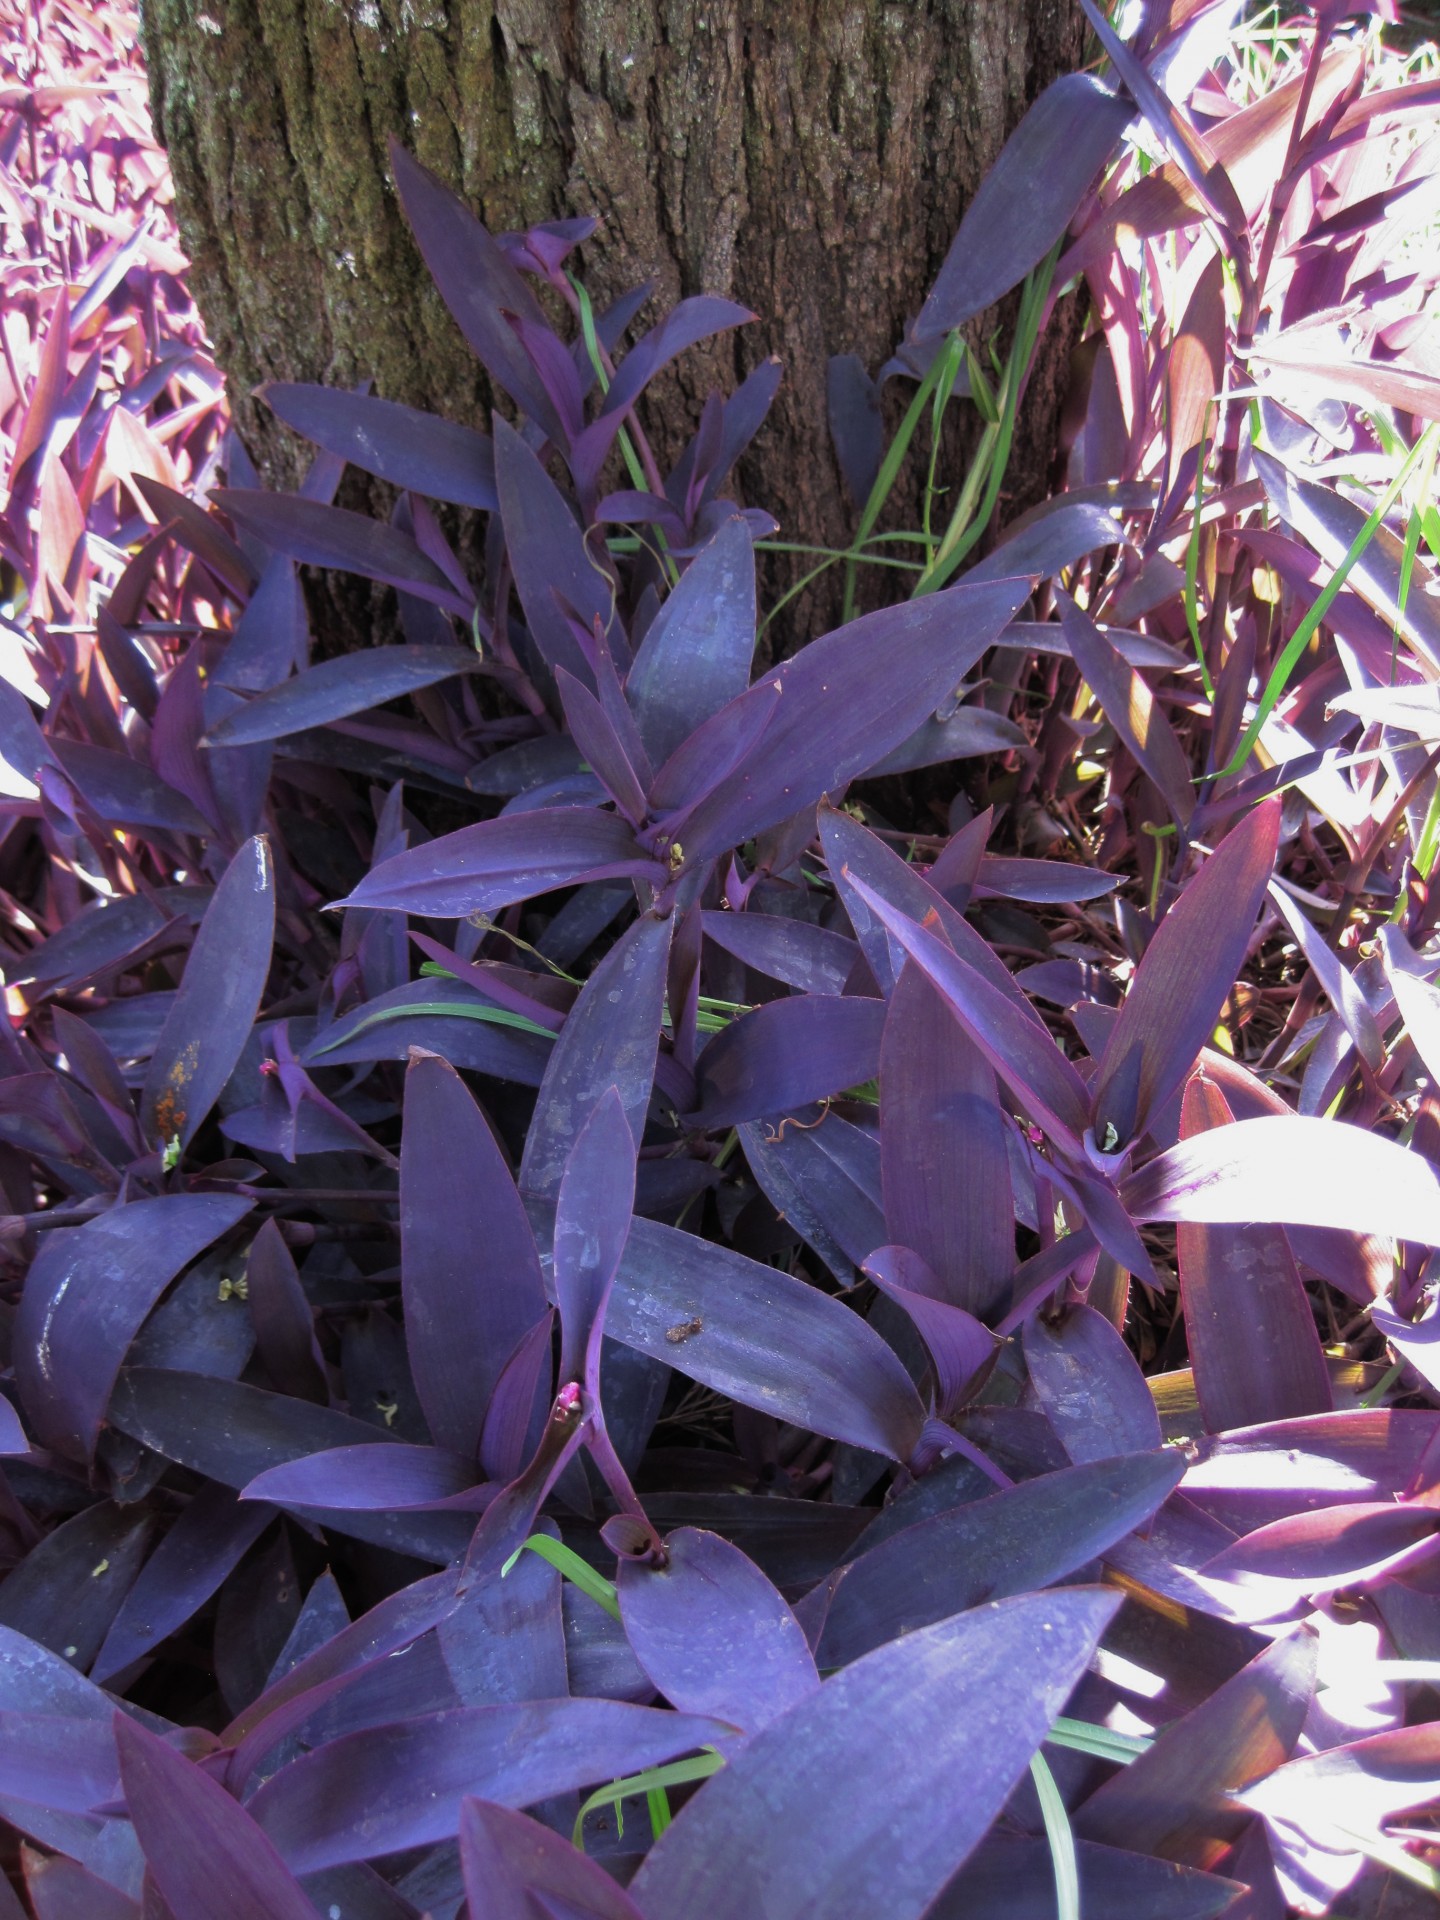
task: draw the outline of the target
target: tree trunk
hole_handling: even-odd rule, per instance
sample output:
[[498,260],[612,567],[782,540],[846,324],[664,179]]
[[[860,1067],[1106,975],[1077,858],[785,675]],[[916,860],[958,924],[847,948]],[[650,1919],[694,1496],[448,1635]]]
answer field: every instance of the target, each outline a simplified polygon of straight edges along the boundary
[[[731,0],[393,0],[142,0],[156,127],[170,154],[193,289],[227,374],[238,428],[267,480],[293,485],[301,451],[249,392],[261,380],[371,381],[377,394],[485,425],[489,394],[412,245],[385,162],[385,137],[393,132],[499,231],[566,214],[595,214],[602,226],[583,254],[583,274],[599,301],[652,277],[661,308],[698,291],[728,295],[755,309],[759,322],[683,359],[653,392],[646,421],[661,449],[679,447],[712,384],[727,388],[767,354],[779,354],[786,376],[767,426],[740,473],[741,494],[775,514],[787,539],[843,545],[854,522],[826,431],[827,357],[852,351],[877,370],[920,305],[979,181],[1034,95],[1079,59],[1082,21],[1075,0],[813,0],[808,8]],[[1062,393],[1070,328],[1057,327],[1032,385],[1007,486],[1008,514],[1038,495]],[[807,597],[796,638],[834,614],[824,592]]]

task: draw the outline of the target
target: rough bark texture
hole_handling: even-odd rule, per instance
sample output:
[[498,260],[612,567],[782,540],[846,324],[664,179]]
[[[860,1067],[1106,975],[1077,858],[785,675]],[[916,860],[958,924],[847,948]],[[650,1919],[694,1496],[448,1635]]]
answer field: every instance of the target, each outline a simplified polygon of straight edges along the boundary
[[[761,317],[710,355],[690,354],[657,393],[650,419],[661,447],[679,445],[707,391],[776,352],[787,374],[769,424],[742,474],[742,492],[781,519],[786,537],[835,544],[853,521],[829,447],[824,403],[826,357],[852,350],[877,369],[922,299],[981,176],[1033,96],[1080,55],[1080,18],[1075,0],[825,0],[800,5],[741,0],[345,0],[142,0],[157,130],[170,151],[195,292],[230,380],[238,424],[263,473],[279,484],[294,480],[297,447],[248,393],[262,379],[373,380],[376,393],[482,423],[489,395],[414,252],[385,164],[385,136],[395,133],[499,231],[569,212],[601,217],[582,269],[600,299],[651,276],[663,304],[700,290],[739,298]],[[1062,326],[1022,424],[1010,492],[1032,499],[1052,433],[1069,341]]]

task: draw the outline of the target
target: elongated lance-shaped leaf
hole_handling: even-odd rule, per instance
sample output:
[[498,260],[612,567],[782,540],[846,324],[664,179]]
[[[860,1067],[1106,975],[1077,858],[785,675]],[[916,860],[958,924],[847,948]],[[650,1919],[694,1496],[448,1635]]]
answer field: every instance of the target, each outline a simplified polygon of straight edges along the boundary
[[797,1425],[901,1460],[908,1459],[924,1425],[925,1411],[896,1353],[856,1314],[812,1286],[693,1235],[640,1218],[635,1219],[606,1314],[608,1335],[676,1367],[718,1392]]
[[775,1000],[744,1014],[711,1040],[697,1062],[701,1101],[695,1122],[711,1129],[789,1112],[872,1080],[878,1070],[885,1009],[883,1001],[851,997],[803,995]]
[[769,680],[743,700],[734,700],[700,723],[693,732],[684,737],[651,780],[649,794],[652,812],[661,818],[679,811],[682,823],[689,811],[720,791],[734,769],[746,762],[757,743],[763,738],[780,705],[781,691]]
[[1031,106],[972,199],[913,331],[918,343],[939,342],[943,335],[993,305],[1039,263],[1062,234],[1133,117],[1133,108],[1091,75],[1069,74],[1052,83]]
[[[1181,1300],[1196,1394],[1208,1431],[1215,1432],[1331,1410],[1331,1386],[1314,1316],[1284,1231],[1273,1225],[1208,1225],[1181,1223],[1177,1235],[1177,1262]],[[1181,1141],[1234,1123],[1222,1090],[1200,1070],[1187,1082],[1182,1109]]]
[[762,1123],[741,1125],[740,1137],[751,1171],[774,1206],[846,1284],[853,1278],[853,1269],[887,1238],[880,1198],[880,1158],[874,1134],[830,1112],[821,1126],[775,1126]]
[[1353,1850],[1355,1834],[1379,1835],[1384,1821],[1432,1802],[1440,1795],[1440,1725],[1430,1723],[1389,1729],[1350,1743],[1289,1761],[1238,1795],[1245,1805],[1308,1835],[1319,1845],[1342,1855]]
[[115,1713],[114,1732],[127,1807],[146,1857],[148,1870],[175,1920],[317,1920],[317,1911],[247,1810],[205,1771],[124,1713]]
[[1370,1071],[1378,1071],[1384,1063],[1385,1049],[1378,1023],[1353,975],[1315,927],[1311,924],[1285,887],[1273,880],[1267,892],[1294,936],[1305,959]]
[[613,587],[588,549],[575,516],[534,453],[498,414],[495,420],[496,475],[509,559],[528,626],[540,655],[550,669],[562,667],[592,690],[595,677],[558,596],[572,607],[588,632],[598,618],[602,631],[610,631],[614,617]]
[[528,1816],[474,1797],[462,1802],[459,1829],[461,1863],[471,1912],[495,1920],[532,1920],[537,1911],[561,1911],[577,1920],[643,1920],[643,1915],[605,1869],[559,1835]]
[[453,1068],[438,1056],[415,1053],[407,1070],[401,1156],[402,1290],[410,1367],[430,1431],[438,1446],[475,1460],[494,1388],[516,1347],[548,1310],[534,1238],[503,1156],[472,1095]]
[[1169,1727],[1150,1750],[1102,1785],[1073,1816],[1075,1831],[1083,1838],[1144,1851],[1190,1866],[1211,1867],[1238,1837],[1248,1816],[1233,1807],[1228,1796],[1267,1775],[1289,1758],[1299,1738],[1316,1684],[1316,1642],[1310,1634],[1298,1633],[1271,1646],[1197,1708]]
[[435,414],[377,398],[309,384],[270,382],[258,389],[258,396],[288,425],[322,447],[390,484],[464,507],[485,511],[498,510],[493,445],[487,436]]
[[245,1215],[254,1203],[236,1195],[178,1195],[136,1201],[116,1208],[79,1227],[57,1229],[47,1235],[29,1271],[13,1330],[13,1365],[21,1399],[39,1443],[73,1459],[90,1458],[126,1351],[152,1308],[179,1271]]
[[[1082,1842],[1075,1847],[1078,1870],[1080,1913],[1089,1920],[1211,1920],[1228,1912],[1248,1889],[1235,1880],[1200,1873],[1136,1854]],[[1054,1861],[1047,1841],[999,1835],[986,1841],[927,1914],[926,1920],[1054,1920],[1057,1912]]]
[[1032,1009],[997,988],[927,928],[916,925],[852,874],[848,883],[877,920],[889,931],[936,989],[945,1006],[1043,1129],[1063,1148],[1077,1153],[1085,1124],[1087,1092],[1083,1081]]
[[1165,712],[1143,679],[1101,632],[1090,617],[1062,592],[1058,592],[1062,628],[1074,661],[1124,745],[1161,794],[1175,819],[1183,825],[1190,819],[1196,805],[1188,764]]
[[302,563],[343,570],[383,582],[469,619],[474,597],[460,594],[452,581],[405,532],[369,516],[307,499],[299,494],[268,493],[257,489],[212,489],[212,498],[234,519],[276,551]]
[[[853,889],[852,880],[863,881],[910,920],[923,923],[932,912],[937,917],[943,937],[1024,1013],[1025,997],[1000,958],[966,922],[960,909],[938,888],[962,885],[952,863],[947,862],[945,879],[927,877],[892,850],[879,837],[843,811],[823,804],[817,815],[827,866],[873,975],[888,998],[906,962],[905,950]],[[976,834],[962,884],[968,889],[978,868],[980,836]],[[973,822],[948,846],[947,856],[963,848],[976,828]]]
[[1280,802],[1273,799],[1235,827],[1169,910],[1146,950],[1109,1039],[1096,1076],[1093,1105],[1096,1140],[1104,1152],[1117,1151],[1142,1134],[1160,1107],[1174,1094],[1213,1031],[1246,954],[1273,867],[1280,823]]
[[261,1504],[243,1508],[232,1491],[212,1484],[202,1487],[146,1562],[115,1615],[90,1673],[101,1683],[154,1650],[212,1597],[274,1516]]
[[667,869],[643,855],[628,824],[614,815],[579,807],[543,808],[472,825],[380,862],[339,906],[385,908],[441,918],[493,913],[505,905],[584,880],[615,878],[648,878],[658,887],[669,878]]
[[617,1589],[626,1634],[639,1662],[659,1690],[679,1711],[708,1714],[753,1734],[820,1686],[815,1662],[796,1616],[764,1574],[738,1547],[714,1533],[685,1527],[668,1536],[666,1565],[657,1568],[632,1559],[620,1562]]
[[558,1192],[567,1157],[590,1115],[608,1088],[616,1087],[637,1149],[641,1138],[654,1079],[672,926],[672,920],[645,914],[628,928],[593,972],[571,1010],[548,1063],[521,1162],[519,1185],[524,1194],[551,1197]]
[[809,993],[841,994],[860,954],[856,942],[837,932],[786,917],[755,912],[739,913],[705,909],[701,915],[704,936],[757,971]]
[[553,1247],[553,1279],[562,1325],[561,1382],[584,1382],[592,1401],[598,1399],[600,1346],[606,1301],[630,1231],[635,1193],[636,1141],[617,1087],[608,1087],[585,1122],[567,1156],[558,1191]]
[[292,1506],[361,1511],[445,1509],[483,1510],[498,1488],[480,1486],[479,1470],[473,1459],[438,1447],[383,1441],[373,1444],[364,1443],[313,1453],[265,1470],[243,1488],[242,1498]]
[[[1118,1603],[1113,1596],[1084,1589],[1009,1601],[921,1630],[829,1681],[761,1732],[697,1793],[647,1856],[630,1889],[647,1920],[749,1920],[756,1914],[806,1915],[808,1920],[849,1920],[861,1913],[917,1920],[985,1835],[1079,1675]],[[1024,1671],[1027,1685],[1017,1693],[1016,1671]]]
[[1356,1502],[1293,1514],[1268,1523],[1236,1539],[1205,1563],[1204,1573],[1222,1579],[1236,1573],[1257,1575],[1276,1584],[1284,1603],[1378,1581],[1410,1565],[1433,1559],[1440,1516],[1434,1507],[1417,1502]]
[[153,1052],[139,1104],[141,1125],[155,1146],[188,1145],[236,1067],[256,1019],[271,964],[275,909],[274,871],[267,839],[258,835],[239,849],[216,889],[194,941],[182,981]]
[[887,1234],[894,1243],[915,1250],[936,1277],[939,1299],[985,1320],[1007,1295],[1015,1261],[1014,1209],[1005,1122],[992,1069],[960,1023],[950,1017],[943,997],[918,966],[906,965],[891,997],[880,1057],[881,1157]]
[[825,793],[838,791],[904,741],[949,696],[1028,596],[1029,580],[1004,580],[971,586],[963,582],[945,592],[874,612],[812,643],[741,696],[742,704],[762,698],[766,688],[779,688],[780,700],[762,735],[720,790],[689,813],[676,829],[690,861],[706,860],[817,803]]
[[405,214],[435,284],[470,346],[490,375],[550,437],[563,444],[563,430],[556,410],[506,314],[543,330],[547,322],[529,286],[491,235],[463,202],[391,137],[387,150]]
[[555,669],[556,683],[570,733],[581,755],[624,816],[638,827],[646,814],[646,799],[641,780],[616,730],[599,699],[562,667]]
[[646,632],[626,680],[626,690],[652,763],[659,767],[699,724],[747,690],[756,632],[755,566],[752,539],[746,523],[738,517],[727,521],[691,563]]
[[722,1739],[728,1729],[713,1719],[600,1700],[563,1700],[454,1709],[347,1735],[284,1767],[263,1785],[250,1804],[253,1814],[294,1871],[302,1873],[456,1837],[462,1798],[475,1792],[500,1804],[518,1807],[654,1765]]
[[232,710],[209,730],[206,743],[214,748],[272,740],[356,714],[479,667],[478,657],[460,646],[420,645],[375,648],[324,661]]
[[921,1257],[906,1246],[877,1247],[864,1262],[865,1275],[908,1314],[925,1343],[934,1369],[936,1411],[949,1420],[973,1379],[993,1361],[999,1345],[994,1336],[974,1315],[950,1302],[938,1277]]
[[1162,1433],[1154,1399],[1135,1359],[1116,1327],[1093,1307],[1082,1305],[1068,1308],[1056,1323],[1038,1316],[1027,1322],[1024,1332],[1024,1353],[1033,1391],[1067,1453],[1077,1463],[1103,1460],[1162,1446]]
[[822,1666],[844,1664],[933,1621],[1000,1597],[1062,1581],[1149,1520],[1180,1482],[1185,1464],[1171,1449],[1157,1450],[1064,1468],[919,1521],[870,1548],[832,1578],[827,1612],[819,1599],[808,1603],[824,1621],[817,1654]]
[[1224,287],[1224,261],[1217,250],[1199,278],[1171,344],[1165,367],[1165,415],[1166,461],[1162,500],[1168,497],[1178,478],[1183,456],[1204,443],[1208,431],[1213,434],[1214,421],[1224,383],[1227,322]]
[[1211,1129],[1158,1156],[1124,1183],[1120,1197],[1133,1219],[1240,1225],[1268,1221],[1385,1236],[1440,1247],[1440,1177],[1427,1160],[1392,1141],[1341,1122],[1301,1116],[1266,1116]]

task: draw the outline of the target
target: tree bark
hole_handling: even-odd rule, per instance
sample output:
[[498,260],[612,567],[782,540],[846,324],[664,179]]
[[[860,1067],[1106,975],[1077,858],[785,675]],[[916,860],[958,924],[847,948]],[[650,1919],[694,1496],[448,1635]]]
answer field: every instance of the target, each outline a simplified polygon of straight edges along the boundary
[[[375,393],[483,425],[491,396],[429,282],[402,217],[384,154],[392,132],[499,231],[569,214],[595,214],[602,226],[583,254],[583,274],[599,302],[651,277],[660,310],[698,291],[728,295],[755,309],[759,322],[683,359],[654,389],[647,421],[662,450],[682,444],[711,385],[729,387],[768,353],[780,355],[786,375],[768,424],[741,471],[741,493],[779,518],[785,539],[843,545],[853,523],[825,426],[827,357],[852,351],[877,370],[920,305],[978,183],[1032,98],[1080,57],[1082,20],[1075,0],[815,0],[805,7],[744,0],[287,0],[142,0],[156,130],[169,150],[193,289],[230,382],[236,422],[264,477],[293,485],[303,452],[249,392],[261,380],[372,381]],[[1070,329],[1054,328],[1030,391],[1007,486],[1010,514],[1038,495],[1062,395]],[[824,593],[809,598],[798,637],[834,611]]]

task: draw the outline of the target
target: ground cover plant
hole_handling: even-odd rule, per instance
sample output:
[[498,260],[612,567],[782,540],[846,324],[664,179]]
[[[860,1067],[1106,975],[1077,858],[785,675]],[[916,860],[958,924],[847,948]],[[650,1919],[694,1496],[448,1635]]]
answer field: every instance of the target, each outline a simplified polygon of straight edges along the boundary
[[[1128,41],[1090,8],[1097,63],[1042,94],[970,210],[933,290],[886,368],[832,363],[830,425],[856,508],[845,600],[878,570],[894,597],[774,665],[754,568],[785,507],[727,492],[783,374],[772,362],[710,403],[669,474],[644,437],[644,389],[692,344],[754,317],[718,298],[595,311],[584,288],[584,221],[494,236],[398,146],[394,179],[423,255],[502,401],[489,437],[363,393],[276,386],[266,400],[316,451],[298,494],[262,490],[232,435],[182,278],[124,11],[45,0],[10,29],[1,101],[3,550],[0,1378],[0,1916],[305,1916],[1204,1916],[1429,1911],[1440,1885],[1440,1371],[1433,1311],[1440,1230],[1440,695],[1435,57],[1389,50],[1363,8],[1237,22],[1229,6],[1156,6]],[[1051,500],[1006,519],[1010,427],[1035,344],[1072,288],[1087,312]],[[353,570],[395,589],[396,636],[330,659],[300,591],[302,566]],[[930,475],[925,525],[879,532],[903,461]],[[395,488],[386,523],[334,505],[347,462]],[[946,470],[950,411],[969,410],[973,463]],[[461,563],[456,510],[480,516],[480,567]]]

